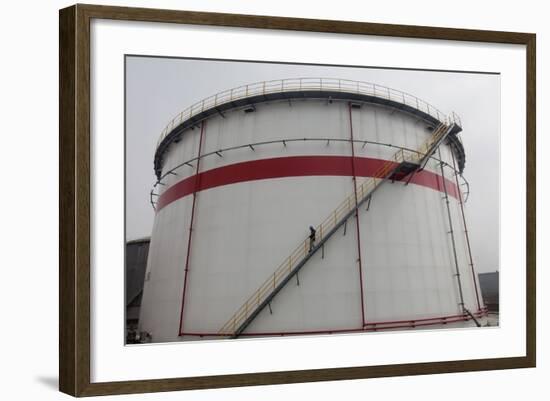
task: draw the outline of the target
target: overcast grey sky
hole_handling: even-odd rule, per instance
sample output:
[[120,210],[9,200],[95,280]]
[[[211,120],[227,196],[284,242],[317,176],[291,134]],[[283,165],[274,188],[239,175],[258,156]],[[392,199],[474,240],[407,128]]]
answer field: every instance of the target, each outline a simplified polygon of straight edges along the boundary
[[463,125],[462,138],[466,153],[466,165],[463,176],[470,182],[470,196],[466,205],[466,214],[475,265],[478,272],[498,271],[500,166],[500,76],[492,74],[398,70],[357,67],[329,67],[325,66],[159,58],[130,56],[126,61],[126,240],[150,236],[154,217],[154,212],[149,201],[149,192],[156,179],[153,170],[153,159],[156,144],[161,131],[171,118],[195,102],[226,89],[261,81],[288,78],[311,77],[341,78],[376,83],[409,93],[426,101],[446,113],[453,111],[460,115]]

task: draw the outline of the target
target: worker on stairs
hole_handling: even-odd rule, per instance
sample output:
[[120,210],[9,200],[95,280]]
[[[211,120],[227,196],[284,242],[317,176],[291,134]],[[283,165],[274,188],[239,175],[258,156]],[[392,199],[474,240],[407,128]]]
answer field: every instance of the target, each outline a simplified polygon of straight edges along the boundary
[[310,241],[309,252],[311,252],[315,244],[316,236],[316,231],[311,225],[309,228],[310,232],[309,239]]

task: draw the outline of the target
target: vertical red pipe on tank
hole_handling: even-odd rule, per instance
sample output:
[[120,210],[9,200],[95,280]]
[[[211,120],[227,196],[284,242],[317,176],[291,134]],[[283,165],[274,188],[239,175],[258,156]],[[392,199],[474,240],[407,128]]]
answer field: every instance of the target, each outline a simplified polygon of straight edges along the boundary
[[469,257],[469,264],[471,268],[472,275],[476,297],[477,305],[479,310],[481,310],[481,306],[479,297],[478,290],[477,282],[474,268],[473,259],[470,245],[469,236],[467,228],[464,209],[462,196],[462,192],[460,189],[456,167],[455,158],[453,153],[451,150],[451,155],[453,164],[453,168],[455,171],[454,175],[455,177],[456,186],[458,190],[458,197],[462,218],[464,230],[467,246]]
[[199,188],[200,180],[199,170],[202,151],[202,147],[206,121],[202,121],[199,142],[198,156],[196,165],[194,186],[190,221],[189,228],[187,248],[184,275],[184,281],[182,293],[182,299],[180,315],[179,330],[178,335],[182,335],[183,321],[183,316],[185,302],[185,298],[187,286],[191,247],[193,226],[194,221],[195,211],[197,192]]
[[[359,224],[358,207],[355,211],[356,223],[357,245],[358,253],[359,275],[360,288],[361,304],[361,308],[362,326],[364,327],[366,323],[364,302],[363,285],[362,262],[361,252],[361,248],[360,231]],[[349,116],[350,128],[351,150],[352,156],[351,161],[352,175],[354,190],[355,206],[357,207],[358,202],[357,189],[357,180],[355,168],[354,136],[353,135],[352,110],[352,106],[350,101],[348,104]]]

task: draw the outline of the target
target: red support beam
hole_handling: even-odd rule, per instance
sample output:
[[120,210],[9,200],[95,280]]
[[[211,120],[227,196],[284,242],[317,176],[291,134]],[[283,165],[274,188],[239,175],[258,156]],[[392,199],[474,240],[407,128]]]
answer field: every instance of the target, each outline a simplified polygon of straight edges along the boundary
[[[361,249],[360,230],[358,208],[356,208],[355,213],[358,258],[359,282],[360,288],[362,325],[364,328],[366,319],[365,314],[365,306],[363,284],[362,261]],[[351,155],[352,153],[351,164],[352,173],[355,207],[358,203],[357,186],[357,180],[355,164],[354,140],[353,133],[352,108],[351,103],[348,103],[349,116],[351,147]]]
[[455,183],[458,190],[458,199],[460,206],[463,224],[466,240],[469,257],[469,262],[471,269],[475,292],[478,309],[481,309],[481,305],[480,298],[478,292],[477,280],[476,278],[473,260],[470,244],[468,231],[467,228],[464,209],[463,202],[462,194],[458,180],[458,176],[456,172],[456,168],[455,157],[452,151],[451,154],[453,164],[453,168],[455,171]]
[[[434,325],[440,325],[473,320],[466,314],[461,314],[457,315],[452,315],[418,319],[389,321],[382,321],[366,323],[365,327],[361,328],[328,329],[318,330],[291,331],[271,332],[254,332],[242,333],[239,335],[243,337],[248,336],[281,336],[304,335],[327,334],[335,334],[361,332],[369,332],[396,329],[401,329],[412,328]],[[216,332],[184,332],[179,335],[206,337],[227,337],[227,335]],[[488,312],[486,308],[482,308],[473,314],[478,318],[486,316]]]
[[200,187],[200,181],[201,177],[199,173],[202,148],[203,141],[206,123],[204,120],[201,124],[201,129],[199,143],[198,156],[194,178],[194,183],[192,205],[189,228],[188,235],[187,251],[185,264],[184,277],[184,281],[182,293],[182,297],[179,327],[179,335],[182,336],[184,312],[185,299],[188,281],[188,275],[190,260],[193,227],[197,195]]

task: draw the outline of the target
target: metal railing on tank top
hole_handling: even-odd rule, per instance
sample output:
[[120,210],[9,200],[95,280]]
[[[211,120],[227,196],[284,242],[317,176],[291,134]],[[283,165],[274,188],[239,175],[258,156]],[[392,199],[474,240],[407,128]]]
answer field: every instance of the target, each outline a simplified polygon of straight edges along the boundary
[[440,121],[449,120],[462,127],[460,117],[453,112],[448,116],[429,103],[411,94],[378,84],[343,79],[327,78],[291,78],[287,79],[264,81],[241,86],[217,93],[193,104],[182,111],[172,118],[162,130],[157,143],[157,148],[170,132],[181,123],[207,110],[242,99],[257,96],[279,93],[314,91],[325,92],[340,92],[375,97],[414,108],[423,112]]

